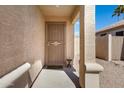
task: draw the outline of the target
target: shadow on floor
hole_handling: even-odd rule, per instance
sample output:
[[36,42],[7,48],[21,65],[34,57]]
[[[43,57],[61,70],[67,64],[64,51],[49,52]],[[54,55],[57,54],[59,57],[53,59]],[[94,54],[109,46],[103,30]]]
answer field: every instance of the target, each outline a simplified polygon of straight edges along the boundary
[[73,68],[64,68],[64,71],[67,75],[72,81],[74,84],[76,88],[81,88],[80,84],[79,83],[79,77],[75,74],[73,73],[73,69],[75,68],[71,67]]
[[56,70],[62,70],[63,72],[63,66],[44,66],[43,69],[47,69]]

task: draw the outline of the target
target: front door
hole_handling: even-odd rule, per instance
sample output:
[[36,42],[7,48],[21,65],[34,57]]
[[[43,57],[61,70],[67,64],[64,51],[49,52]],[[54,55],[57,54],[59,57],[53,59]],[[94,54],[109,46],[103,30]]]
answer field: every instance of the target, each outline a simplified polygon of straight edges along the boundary
[[46,26],[46,65],[51,66],[57,66],[64,65],[64,50],[65,40],[63,39],[65,39],[64,35],[65,35],[64,31],[65,33],[65,24],[63,23],[47,23]]

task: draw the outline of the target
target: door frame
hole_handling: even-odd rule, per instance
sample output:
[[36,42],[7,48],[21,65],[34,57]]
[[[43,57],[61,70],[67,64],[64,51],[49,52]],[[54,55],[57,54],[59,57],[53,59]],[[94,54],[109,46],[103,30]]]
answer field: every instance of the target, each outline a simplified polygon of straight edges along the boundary
[[66,22],[63,22],[59,21],[61,22],[51,21],[46,21],[45,24],[45,61],[44,65],[46,65],[48,61],[48,52],[47,39],[47,24],[64,24],[64,46],[63,44],[64,50],[63,48],[64,53],[63,53],[64,55],[64,59],[63,66],[67,65],[66,64],[66,25],[67,27]]

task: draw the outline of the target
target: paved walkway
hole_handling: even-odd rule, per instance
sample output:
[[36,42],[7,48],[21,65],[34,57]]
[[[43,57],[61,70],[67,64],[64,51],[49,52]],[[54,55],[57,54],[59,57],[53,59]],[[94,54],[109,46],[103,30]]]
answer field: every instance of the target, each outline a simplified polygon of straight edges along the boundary
[[80,87],[79,83],[79,79],[77,75],[79,75],[75,72],[74,74],[72,71],[72,69],[67,69],[66,67],[63,71],[63,69],[43,69],[38,77],[32,87],[35,88],[74,88],[78,87],[76,88]]

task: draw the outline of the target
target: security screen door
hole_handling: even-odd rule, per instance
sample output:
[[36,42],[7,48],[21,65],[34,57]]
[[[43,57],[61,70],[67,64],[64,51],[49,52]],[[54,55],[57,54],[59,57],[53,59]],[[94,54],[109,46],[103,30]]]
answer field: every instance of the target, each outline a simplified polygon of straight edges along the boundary
[[65,24],[63,23],[59,23],[49,22],[51,23],[46,23],[46,65],[51,66],[59,66],[64,65],[64,52],[65,52],[64,48],[65,44],[65,39],[64,41],[65,37]]

